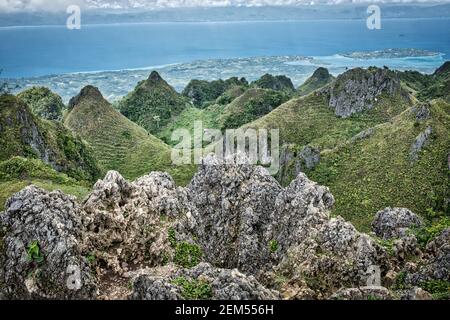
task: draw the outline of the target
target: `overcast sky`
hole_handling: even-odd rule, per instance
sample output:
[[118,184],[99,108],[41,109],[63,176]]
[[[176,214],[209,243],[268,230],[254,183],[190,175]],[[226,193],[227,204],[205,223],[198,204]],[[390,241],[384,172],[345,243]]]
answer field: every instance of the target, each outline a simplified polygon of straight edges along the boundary
[[[192,7],[201,6],[205,7],[218,6],[252,6],[275,5],[289,5],[319,3],[335,3],[358,2],[410,2],[413,0],[0,0],[0,12],[12,12],[24,10],[33,11],[54,11],[65,10],[69,5],[74,4],[80,5],[83,8],[103,8],[116,9],[139,8],[154,8],[177,7]],[[449,2],[450,0],[420,0],[420,2]]]

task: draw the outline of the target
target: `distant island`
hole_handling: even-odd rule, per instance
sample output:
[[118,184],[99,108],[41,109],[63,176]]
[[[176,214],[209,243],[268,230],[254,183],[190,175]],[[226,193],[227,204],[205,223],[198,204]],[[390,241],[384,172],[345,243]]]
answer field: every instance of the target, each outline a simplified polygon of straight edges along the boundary
[[378,59],[383,58],[388,59],[395,58],[418,57],[428,57],[437,56],[441,53],[426,50],[410,48],[391,48],[393,49],[388,49],[372,51],[359,51],[347,53],[341,55],[348,58],[357,59]]

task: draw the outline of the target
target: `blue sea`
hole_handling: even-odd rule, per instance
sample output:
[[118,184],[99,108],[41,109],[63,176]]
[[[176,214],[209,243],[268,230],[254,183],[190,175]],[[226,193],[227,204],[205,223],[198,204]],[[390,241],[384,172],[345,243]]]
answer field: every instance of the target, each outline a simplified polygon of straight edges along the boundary
[[[256,78],[267,72],[283,72],[292,77],[295,84],[299,85],[310,75],[316,66],[327,66],[334,74],[353,66],[384,65],[398,69],[411,69],[430,73],[450,57],[450,19],[383,19],[381,30],[368,30],[365,20],[268,21],[234,22],[168,23],[97,25],[82,25],[81,30],[69,30],[62,26],[12,27],[0,28],[0,66],[3,70],[1,77],[15,79],[20,88],[35,84],[46,85],[68,97],[83,85],[89,83],[97,85],[112,99],[123,94],[148,74],[148,70],[155,69],[167,77],[169,82],[179,90],[193,77],[211,79],[234,75]],[[432,56],[367,59],[363,60],[347,58],[341,55],[348,52],[381,50],[389,48],[414,48],[440,53]]]

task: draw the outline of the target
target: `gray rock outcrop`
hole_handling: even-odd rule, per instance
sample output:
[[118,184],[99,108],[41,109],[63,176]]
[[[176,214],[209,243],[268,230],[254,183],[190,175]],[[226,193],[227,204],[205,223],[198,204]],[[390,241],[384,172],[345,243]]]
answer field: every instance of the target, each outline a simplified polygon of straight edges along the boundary
[[406,280],[407,283],[420,286],[424,282],[435,280],[450,282],[450,228],[447,228],[438,236],[427,244],[425,252],[424,262],[418,269],[418,270],[407,275]]
[[118,172],[109,171],[104,180],[98,181],[90,195],[85,199],[82,205],[83,213],[83,223],[86,230],[84,243],[87,250],[95,254],[97,258],[103,260],[118,273],[128,270],[127,265],[144,263],[152,265],[160,264],[171,252],[167,231],[170,224],[163,218],[173,218],[183,213],[186,208],[186,194],[181,188],[177,188],[172,178],[166,173],[154,172],[131,183],[125,180]]
[[0,215],[0,223],[4,233],[3,243],[0,254],[0,290],[3,298],[10,299],[88,299],[95,298],[97,294],[97,282],[90,269],[89,263],[81,251],[82,235],[82,226],[80,216],[80,210],[73,197],[67,196],[60,192],[48,192],[33,186],[24,189],[9,199],[6,204],[6,211]]
[[433,132],[432,126],[428,126],[426,129],[417,136],[414,142],[411,146],[409,155],[412,162],[413,161],[417,161],[419,158],[419,154],[422,149],[428,144],[429,140],[430,137]]
[[335,114],[340,117],[346,118],[354,114],[374,108],[378,100],[382,94],[394,95],[402,93],[400,81],[395,73],[387,69],[373,68],[366,69],[356,68],[339,75],[328,87],[320,91],[329,95],[329,107],[335,110]]
[[358,288],[350,288],[342,289],[337,292],[330,297],[331,300],[387,300],[392,299],[392,296],[388,289],[383,287],[360,287]]
[[416,214],[405,208],[386,208],[376,213],[374,220],[372,223],[372,229],[376,235],[384,239],[399,238],[405,236],[407,233],[408,229],[422,226],[422,221]]
[[[253,276],[248,276],[235,269],[223,269],[215,268],[206,263],[202,263],[191,269],[181,269],[165,277],[155,277],[147,275],[140,276],[133,282],[133,291],[130,298],[134,300],[164,300],[168,299],[172,300],[205,298],[223,300],[273,300],[281,298],[276,291],[270,290],[261,285]],[[192,293],[186,291],[183,285],[192,286],[201,286],[201,297],[192,296]]]

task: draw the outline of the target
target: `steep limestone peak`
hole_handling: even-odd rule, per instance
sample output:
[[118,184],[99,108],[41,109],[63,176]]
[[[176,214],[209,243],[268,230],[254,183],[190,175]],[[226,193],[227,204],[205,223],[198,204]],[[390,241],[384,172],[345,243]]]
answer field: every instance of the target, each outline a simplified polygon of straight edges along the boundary
[[382,94],[392,97],[403,93],[398,75],[394,72],[386,68],[369,67],[368,69],[356,68],[348,71],[340,75],[327,87],[321,90],[329,95],[329,107],[335,110],[337,116],[345,118],[357,113],[372,109],[376,106]]
[[149,81],[151,81],[155,82],[163,80],[159,73],[156,71],[152,71],[148,78]]
[[69,104],[68,103],[69,110],[71,110],[82,101],[86,99],[92,99],[101,101],[105,99],[98,88],[91,85],[88,85],[81,89],[80,93],[76,96],[70,99]]

